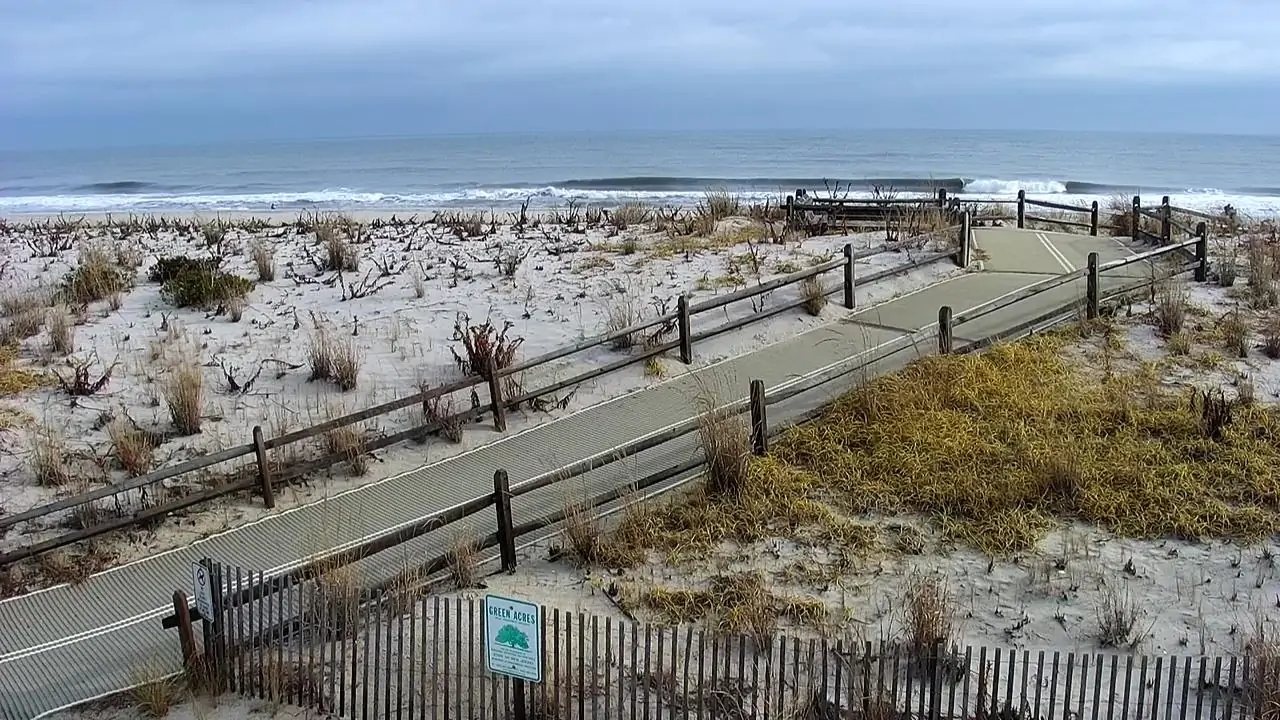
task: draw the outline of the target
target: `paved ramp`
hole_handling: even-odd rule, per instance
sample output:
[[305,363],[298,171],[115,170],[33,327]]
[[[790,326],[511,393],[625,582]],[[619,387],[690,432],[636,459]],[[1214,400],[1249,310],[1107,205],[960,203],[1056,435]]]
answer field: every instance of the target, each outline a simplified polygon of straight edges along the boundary
[[[506,468],[513,483],[612,448],[692,416],[691,400],[704,385],[745,395],[749,379],[761,379],[770,387],[937,322],[938,308],[948,304],[957,313],[1083,265],[1089,252],[1098,252],[1104,262],[1130,255],[1130,247],[1117,239],[1005,229],[975,229],[975,246],[983,268],[867,309],[801,335],[507,437],[478,449],[308,505],[273,514],[259,521],[93,576],[77,586],[62,586],[0,602],[0,718],[20,720],[135,684],[139,667],[180,668],[176,635],[159,627],[174,589],[188,588],[190,562],[208,556],[228,564],[271,571],[287,568],[319,549],[347,544],[491,491],[493,470]],[[572,488],[554,486],[520,498],[514,509],[518,523],[562,509],[567,494],[582,497],[627,485],[633,479],[678,465],[696,455],[695,437],[687,436],[570,481]],[[959,338],[977,338],[1018,324],[1083,293],[1083,280],[988,315],[957,330]],[[445,550],[454,530],[446,528],[359,563],[366,581],[390,577],[406,558],[431,558]],[[824,402],[842,388],[824,386],[771,410],[771,422],[782,422]],[[910,348],[878,364],[874,371],[889,372],[918,357]],[[473,519],[480,535],[494,531],[488,513]],[[1123,275],[1145,276],[1147,271],[1136,264]]]

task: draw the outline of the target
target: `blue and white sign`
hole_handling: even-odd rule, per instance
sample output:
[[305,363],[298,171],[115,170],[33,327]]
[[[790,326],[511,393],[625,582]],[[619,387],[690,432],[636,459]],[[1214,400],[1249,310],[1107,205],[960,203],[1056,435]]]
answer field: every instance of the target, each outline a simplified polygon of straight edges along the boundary
[[494,595],[486,595],[484,603],[486,664],[489,672],[535,683],[542,682],[543,660],[541,644],[541,608],[536,604]]

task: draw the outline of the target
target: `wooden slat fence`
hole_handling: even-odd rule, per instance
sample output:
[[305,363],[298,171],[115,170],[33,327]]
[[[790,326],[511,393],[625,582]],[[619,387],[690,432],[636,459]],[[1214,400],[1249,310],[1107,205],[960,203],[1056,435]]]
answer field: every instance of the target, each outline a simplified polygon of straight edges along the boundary
[[[1280,666],[1248,656],[1146,656],[1098,653],[1085,648],[1053,650],[941,646],[913,647],[906,643],[871,644],[833,628],[819,637],[786,631],[726,636],[688,626],[663,626],[542,608],[544,682],[522,688],[526,718],[690,718],[862,719],[1100,720],[1263,720],[1275,712],[1265,704],[1280,682]],[[204,666],[219,689],[276,703],[296,705],[339,717],[439,720],[446,718],[504,719],[518,717],[516,682],[485,671],[483,601],[391,592],[361,597],[341,587],[311,582],[273,586],[240,602],[218,598],[218,614],[206,634]],[[214,564],[214,576],[236,591],[257,587],[255,574]]]

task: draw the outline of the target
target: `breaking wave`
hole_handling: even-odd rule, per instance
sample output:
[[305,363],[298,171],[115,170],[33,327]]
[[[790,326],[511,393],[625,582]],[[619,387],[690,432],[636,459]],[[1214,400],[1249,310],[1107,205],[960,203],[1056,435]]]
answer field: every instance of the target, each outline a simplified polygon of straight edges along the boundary
[[[480,185],[429,189],[411,192],[377,191],[341,187],[312,190],[257,191],[263,187],[174,187],[134,180],[93,183],[51,191],[24,192],[19,188],[7,188],[0,196],[0,214],[195,212],[241,211],[362,210],[404,211],[443,207],[513,208],[528,199],[531,208],[546,208],[572,201],[607,205],[630,201],[691,205],[701,200],[707,191],[723,189],[740,194],[747,201],[764,201],[803,188],[820,195],[834,189],[837,181],[820,178],[742,178],[651,176],[625,176],[554,181],[543,184]],[[891,189],[905,196],[933,194],[940,189],[961,197],[1012,197],[1022,190],[1030,197],[1055,197],[1080,201],[1101,200],[1117,194],[1169,194],[1177,204],[1200,209],[1219,209],[1228,203],[1245,212],[1269,215],[1280,214],[1280,188],[1264,187],[1228,191],[1209,188],[1137,188],[1118,185],[1050,179],[952,178],[891,177],[839,180],[839,191],[853,197],[867,197],[879,189]]]

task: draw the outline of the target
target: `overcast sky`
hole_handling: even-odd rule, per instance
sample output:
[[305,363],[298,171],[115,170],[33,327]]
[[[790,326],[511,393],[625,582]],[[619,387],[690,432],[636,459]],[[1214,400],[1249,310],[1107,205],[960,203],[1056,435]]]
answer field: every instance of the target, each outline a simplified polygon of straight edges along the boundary
[[0,0],[0,130],[4,147],[200,142],[209,140],[544,130],[921,127],[936,128],[1025,128],[1280,133],[1280,0],[1259,0],[619,0]]

